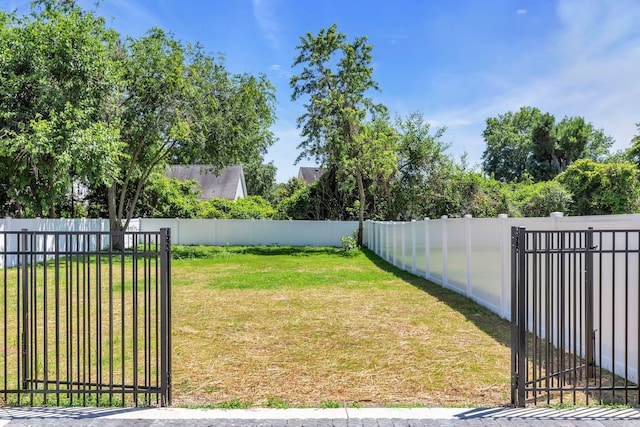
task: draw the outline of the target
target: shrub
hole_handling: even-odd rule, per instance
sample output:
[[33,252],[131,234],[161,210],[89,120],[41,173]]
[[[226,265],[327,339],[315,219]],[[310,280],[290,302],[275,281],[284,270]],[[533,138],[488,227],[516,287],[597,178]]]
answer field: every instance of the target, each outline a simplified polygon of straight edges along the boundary
[[630,163],[597,163],[587,159],[582,159],[575,162],[556,178],[573,196],[573,203],[570,210],[571,215],[592,215],[625,214],[638,212],[640,206],[639,183],[639,172],[635,165]]
[[357,229],[350,235],[346,235],[341,237],[341,241],[342,249],[345,253],[348,253],[358,248],[357,239],[357,235],[358,231]]

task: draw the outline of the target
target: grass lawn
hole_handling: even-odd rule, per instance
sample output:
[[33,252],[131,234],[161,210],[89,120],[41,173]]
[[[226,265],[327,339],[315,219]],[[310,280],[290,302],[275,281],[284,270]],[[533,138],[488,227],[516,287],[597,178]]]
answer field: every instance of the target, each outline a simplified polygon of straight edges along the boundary
[[175,247],[172,268],[173,298],[173,404],[228,407],[255,406],[283,407],[292,406],[497,406],[509,403],[510,374],[509,323],[462,296],[392,267],[368,250],[345,256],[340,249],[275,247],[225,248]]

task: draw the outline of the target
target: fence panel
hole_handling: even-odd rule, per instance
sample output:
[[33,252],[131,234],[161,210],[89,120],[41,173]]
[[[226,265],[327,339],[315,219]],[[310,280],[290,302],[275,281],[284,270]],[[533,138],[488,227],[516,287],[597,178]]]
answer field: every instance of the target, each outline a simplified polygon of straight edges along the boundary
[[447,244],[446,262],[447,268],[446,276],[447,280],[446,286],[452,288],[458,292],[463,294],[467,294],[467,270],[468,266],[467,259],[467,244],[468,240],[467,233],[468,220],[464,218],[458,219],[448,219],[446,222]]
[[490,219],[470,228],[469,242],[471,258],[469,263],[471,283],[471,297],[495,313],[502,313],[503,286],[508,286],[508,283],[503,284],[502,272],[504,267],[504,263],[500,256],[502,248],[502,244],[501,236],[503,225],[503,219]]
[[512,403],[522,406],[529,402],[588,404],[592,401],[611,404],[639,404],[638,378],[639,284],[640,230],[568,230],[534,231],[513,227],[513,270],[512,297],[516,302],[512,316],[513,343],[512,350]]
[[106,232],[4,231],[2,238],[4,245],[0,257],[4,265],[14,263],[15,267],[2,269],[2,290],[0,294],[0,314],[4,326],[0,340],[1,375],[0,397],[5,404],[24,405],[169,405],[171,400],[170,376],[171,356],[170,321],[170,235],[167,229],[154,232],[110,233]]
[[345,235],[351,235],[358,226],[358,221],[308,221],[252,220],[188,219],[140,219],[140,230],[155,230],[165,227],[172,229],[174,243],[186,245],[214,245],[218,246],[231,245],[261,245],[314,246],[341,246],[341,237]]

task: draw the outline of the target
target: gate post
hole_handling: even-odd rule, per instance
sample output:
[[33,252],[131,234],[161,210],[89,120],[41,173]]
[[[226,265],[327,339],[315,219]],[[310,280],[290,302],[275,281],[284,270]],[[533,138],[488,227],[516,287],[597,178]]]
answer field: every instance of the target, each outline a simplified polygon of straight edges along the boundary
[[524,408],[525,404],[526,360],[526,288],[525,284],[526,276],[525,262],[526,262],[525,252],[526,246],[525,227],[512,227],[511,236],[512,245],[511,256],[511,349],[512,357],[511,400],[513,405]]
[[169,406],[171,402],[171,303],[170,287],[171,275],[170,269],[171,255],[170,251],[171,245],[171,236],[169,228],[160,228],[161,266],[161,276],[160,280],[161,290],[161,296],[160,301],[162,314],[160,323],[161,355],[161,406]]
[[594,358],[595,348],[594,311],[594,300],[593,295],[594,291],[593,250],[597,248],[593,245],[593,227],[589,227],[586,234],[585,267],[585,338],[586,353],[587,378],[595,378],[595,362]]
[[21,285],[22,289],[22,309],[21,348],[21,363],[22,361],[21,372],[22,377],[20,380],[23,390],[29,389],[27,384],[29,373],[28,368],[29,362],[28,345],[30,340],[29,331],[29,283],[28,252],[29,254],[27,229],[22,229],[19,235],[19,241],[18,245],[22,248],[21,263],[22,281]]

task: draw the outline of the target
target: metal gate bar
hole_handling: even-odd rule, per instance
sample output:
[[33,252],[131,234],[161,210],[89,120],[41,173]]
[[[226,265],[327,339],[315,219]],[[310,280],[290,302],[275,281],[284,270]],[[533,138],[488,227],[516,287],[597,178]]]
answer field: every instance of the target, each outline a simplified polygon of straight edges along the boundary
[[640,230],[576,230],[531,231],[521,227],[512,227],[512,403],[521,407],[528,403],[580,403],[639,404],[638,367],[638,355],[640,351],[640,316],[637,311],[640,304]]
[[169,405],[171,401],[170,272],[170,229],[162,229],[157,232],[47,232],[22,230],[2,233],[0,256],[3,266],[1,304],[3,326],[0,352],[2,375],[0,398],[4,404],[21,405],[89,405],[130,406]]

